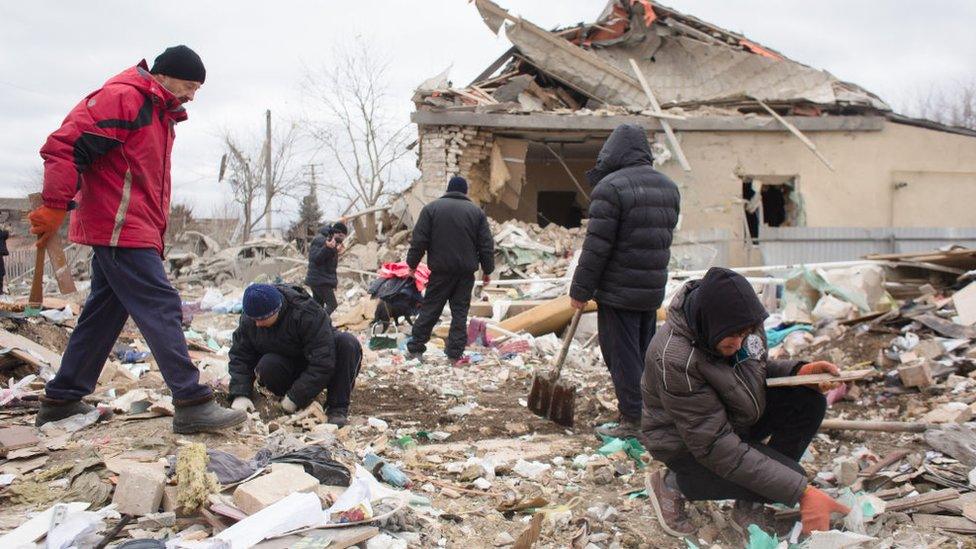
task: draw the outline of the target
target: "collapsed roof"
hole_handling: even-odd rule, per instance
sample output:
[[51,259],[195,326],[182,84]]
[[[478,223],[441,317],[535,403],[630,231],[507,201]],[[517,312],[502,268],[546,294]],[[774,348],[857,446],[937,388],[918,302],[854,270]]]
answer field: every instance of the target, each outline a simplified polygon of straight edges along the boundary
[[874,94],[854,84],[841,81],[828,72],[811,68],[739,35],[648,0],[610,0],[597,21],[550,32],[508,12],[490,0],[474,0],[487,26],[497,34],[503,25],[513,47],[487,69],[467,89],[451,89],[443,74],[420,85],[415,100],[419,106],[436,109],[522,112],[597,109],[636,112],[652,109],[629,61],[633,58],[652,88],[661,108],[679,108],[687,112],[707,107],[746,112],[760,110],[758,100],[790,114],[815,116],[827,112],[840,114],[891,111],[890,107]]

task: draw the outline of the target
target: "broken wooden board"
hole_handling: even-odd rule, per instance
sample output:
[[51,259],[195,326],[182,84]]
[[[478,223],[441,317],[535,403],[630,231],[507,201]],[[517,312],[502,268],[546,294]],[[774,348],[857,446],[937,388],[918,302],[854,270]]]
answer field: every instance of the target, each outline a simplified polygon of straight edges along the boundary
[[832,419],[826,419],[821,422],[820,430],[856,430],[890,432],[926,432],[931,426],[927,424],[914,422],[882,421],[854,420]]
[[964,326],[941,318],[929,313],[912,318],[916,321],[922,324],[943,336],[953,339],[976,339],[976,328],[969,326]]
[[[525,332],[535,336],[539,336],[558,331],[568,325],[574,313],[569,296],[560,296],[503,321],[499,324],[500,328],[510,332]],[[597,307],[595,302],[589,301],[583,312],[595,311]],[[494,331],[490,326],[488,329],[495,337],[503,335],[501,331]]]
[[872,369],[866,369],[843,371],[837,376],[830,374],[819,374],[788,376],[784,377],[768,378],[766,383],[767,387],[787,387],[792,386],[815,385],[826,382],[843,382],[864,380],[877,374],[877,370]]
[[0,348],[5,348],[10,349],[10,355],[15,357],[39,369],[39,370],[45,365],[50,365],[56,372],[60,367],[61,359],[61,355],[43,346],[20,335],[16,334],[0,329]]
[[943,530],[950,532],[966,534],[976,534],[976,523],[964,517],[958,516],[937,515],[916,513],[911,518],[916,526],[921,527]]
[[253,546],[257,549],[287,549],[294,546],[301,540],[305,538],[322,538],[331,539],[331,544],[326,545],[330,549],[344,549],[364,542],[378,535],[380,530],[374,526],[352,526],[354,527],[339,528],[324,530],[320,529],[310,530],[297,535],[290,535],[270,540],[266,540]]
[[[71,275],[71,270],[66,258],[62,241],[59,232],[55,232],[49,239],[45,247],[48,258],[51,265],[51,269],[58,283],[59,291],[63,294],[71,294],[76,292],[77,290]],[[37,208],[43,204],[41,193],[33,193],[28,196],[32,208]]]
[[949,424],[942,428],[928,430],[925,434],[926,443],[934,449],[950,456],[969,467],[976,467],[976,430],[961,424]]
[[900,449],[891,452],[881,459],[868,467],[859,473],[859,476],[866,477],[871,477],[873,476],[885,468],[899,461],[909,454],[909,450]]
[[[888,501],[885,506],[885,512],[889,512],[902,511],[916,508],[931,504],[958,499],[959,497],[959,492],[953,489],[945,489],[941,490],[937,490],[914,496],[909,496],[904,498]],[[776,520],[787,520],[797,518],[801,515],[798,508],[796,509],[780,510],[775,513]]]
[[[519,301],[511,301],[508,306],[506,317],[510,317],[524,312],[534,307],[545,304],[549,300],[521,300]],[[480,302],[472,302],[469,311],[470,316],[485,318],[491,318],[493,313],[492,303],[482,301]]]

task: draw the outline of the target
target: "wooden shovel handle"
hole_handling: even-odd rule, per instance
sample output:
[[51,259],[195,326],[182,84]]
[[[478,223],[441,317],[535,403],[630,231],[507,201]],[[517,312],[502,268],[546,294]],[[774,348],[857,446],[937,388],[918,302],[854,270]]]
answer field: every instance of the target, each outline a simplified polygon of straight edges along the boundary
[[561,371],[577,329],[581,317],[583,313],[583,309],[576,309],[569,326],[564,335],[560,351],[557,356],[554,364],[557,378],[561,375]]
[[42,247],[37,247],[36,252],[35,263],[29,300],[29,305],[36,308],[41,306],[43,301],[43,280],[45,265],[45,259],[46,249]]

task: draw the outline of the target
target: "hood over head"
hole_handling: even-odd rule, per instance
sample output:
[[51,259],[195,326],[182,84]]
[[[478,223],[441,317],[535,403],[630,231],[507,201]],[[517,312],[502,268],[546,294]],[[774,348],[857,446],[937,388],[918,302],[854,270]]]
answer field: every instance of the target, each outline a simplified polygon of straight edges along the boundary
[[646,131],[640,126],[633,124],[622,124],[613,131],[604,144],[598,156],[596,166],[586,173],[587,179],[592,186],[596,186],[604,177],[620,169],[636,165],[653,165],[653,156],[649,145]]
[[686,287],[683,302],[680,307],[688,327],[702,347],[711,352],[715,352],[717,345],[723,338],[747,328],[760,324],[767,318],[768,314],[749,282],[741,275],[725,268],[712,267],[701,280],[691,281]]

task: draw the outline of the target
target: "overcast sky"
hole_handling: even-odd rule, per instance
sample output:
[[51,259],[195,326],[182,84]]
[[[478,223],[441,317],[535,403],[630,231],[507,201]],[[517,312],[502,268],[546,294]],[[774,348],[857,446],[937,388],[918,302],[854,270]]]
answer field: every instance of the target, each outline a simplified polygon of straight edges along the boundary
[[[505,38],[492,35],[467,0],[257,1],[136,2],[117,0],[90,2],[2,2],[0,10],[0,196],[21,196],[39,177],[41,162],[37,152],[47,135],[56,128],[71,107],[108,78],[146,57],[149,62],[166,47],[183,42],[199,52],[207,68],[207,81],[189,108],[190,120],[178,126],[173,159],[174,200],[192,202],[198,214],[206,216],[226,201],[226,186],[216,182],[223,130],[256,135],[262,130],[264,109],[271,108],[276,119],[297,119],[305,110],[299,84],[305,67],[330,63],[334,44],[362,35],[390,60],[389,83],[393,110],[405,121],[413,107],[409,99],[416,84],[452,65],[451,80],[464,85],[511,45]],[[794,59],[856,83],[876,93],[898,109],[916,92],[948,80],[974,77],[976,3],[969,0],[935,0],[922,4],[901,0],[826,0],[814,3],[796,0],[669,0],[669,6],[747,36]],[[546,28],[593,20],[605,4],[603,0],[497,0],[504,7]],[[306,145],[309,161],[324,162]]]

